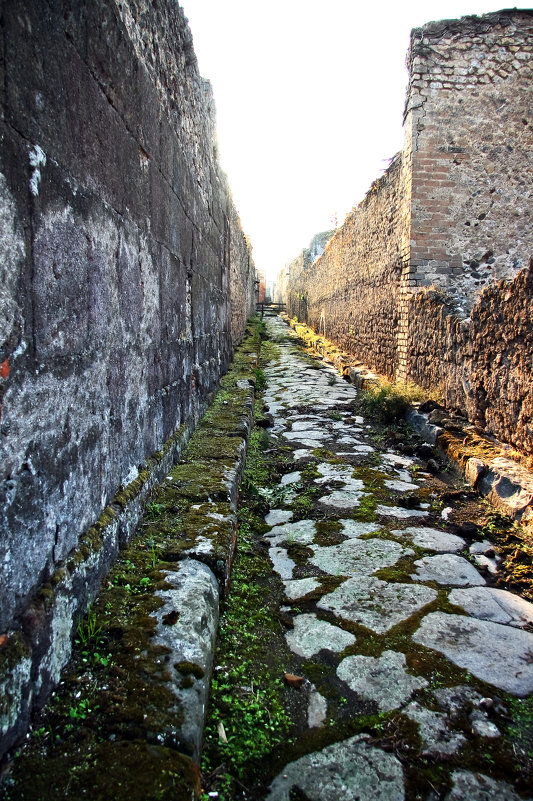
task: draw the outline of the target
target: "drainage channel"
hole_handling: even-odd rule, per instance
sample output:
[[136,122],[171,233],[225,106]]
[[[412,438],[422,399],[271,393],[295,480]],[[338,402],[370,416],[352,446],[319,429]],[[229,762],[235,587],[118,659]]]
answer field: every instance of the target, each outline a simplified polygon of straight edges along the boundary
[[531,798],[533,698],[533,605],[513,591],[495,537],[517,527],[500,519],[438,452],[424,443],[401,422],[382,421],[365,413],[364,397],[329,366],[305,353],[295,333],[278,317],[267,317],[258,387],[264,405],[252,433],[238,512],[240,533],[231,593],[222,611],[203,761],[205,798],[327,801],[340,798],[362,801],[493,799]]

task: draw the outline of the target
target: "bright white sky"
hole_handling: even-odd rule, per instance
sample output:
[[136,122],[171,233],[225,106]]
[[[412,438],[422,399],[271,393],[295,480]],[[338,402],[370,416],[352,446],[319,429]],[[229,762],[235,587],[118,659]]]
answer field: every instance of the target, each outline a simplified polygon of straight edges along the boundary
[[221,164],[227,174],[244,230],[251,240],[256,267],[272,278],[308,244],[314,233],[334,227],[334,217],[341,224],[345,216],[364,196],[372,181],[383,173],[391,158],[402,146],[402,117],[407,77],[405,61],[411,29],[429,21],[490,12],[505,7],[505,0],[402,0],[371,2],[346,0],[180,0],[190,23],[201,74],[212,82],[217,109],[217,129]]

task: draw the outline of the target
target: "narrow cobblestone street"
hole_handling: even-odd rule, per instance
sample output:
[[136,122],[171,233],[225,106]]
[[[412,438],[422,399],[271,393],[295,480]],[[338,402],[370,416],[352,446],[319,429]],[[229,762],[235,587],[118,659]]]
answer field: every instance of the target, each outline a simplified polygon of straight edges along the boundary
[[[279,486],[257,489],[269,508],[257,547],[270,560],[274,574],[264,579],[270,588],[269,602],[281,623],[282,634],[265,636],[264,659],[272,662],[274,651],[285,670],[284,704],[291,721],[289,737],[277,749],[273,759],[275,777],[264,796],[270,801],[338,801],[397,801],[401,799],[511,801],[531,797],[531,694],[533,690],[533,604],[497,586],[499,559],[480,524],[488,508],[444,462],[430,473],[426,467],[432,450],[426,445],[398,443],[396,448],[385,447],[380,429],[356,411],[357,390],[341,378],[335,369],[303,353],[294,333],[279,316],[264,321],[276,354],[265,367],[264,405],[270,417],[265,452],[281,464]],[[257,797],[258,789],[242,794],[247,798]],[[250,786],[250,774],[240,786]]]

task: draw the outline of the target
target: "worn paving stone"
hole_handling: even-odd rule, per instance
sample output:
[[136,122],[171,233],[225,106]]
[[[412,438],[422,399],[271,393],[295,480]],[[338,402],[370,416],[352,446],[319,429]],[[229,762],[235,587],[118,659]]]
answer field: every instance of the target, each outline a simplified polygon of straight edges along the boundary
[[290,521],[293,516],[293,512],[289,510],[276,509],[272,509],[265,517],[265,521],[269,526],[273,527]]
[[298,655],[308,659],[323,649],[335,652],[343,651],[347,647],[354,644],[356,639],[354,635],[338,627],[320,619],[313,613],[297,615],[294,619],[294,628],[287,632],[285,636],[290,649]]
[[369,744],[367,735],[359,735],[303,757],[285,766],[282,772],[273,780],[267,801],[291,801],[297,797],[311,801],[394,801],[404,801],[405,797],[402,766],[395,756]]
[[526,798],[517,794],[511,785],[503,781],[498,781],[480,773],[473,773],[466,771],[454,771],[452,775],[453,788],[445,797],[445,801],[532,801],[531,794]]
[[419,731],[423,746],[422,754],[432,756],[450,756],[456,753],[463,747],[467,740],[463,734],[450,729],[445,715],[428,709],[416,702],[412,702],[405,708],[404,713],[419,725]]
[[411,491],[419,489],[419,485],[411,482],[405,481],[398,479],[391,479],[383,481],[385,487],[394,491],[403,492]]
[[411,538],[414,544],[423,548],[444,553],[452,553],[460,550],[465,547],[466,543],[462,538],[452,534],[428,527],[408,527],[404,529],[390,531],[393,535],[401,537],[407,536]]
[[295,562],[289,557],[286,549],[277,546],[269,548],[269,557],[272,563],[274,571],[284,580],[292,579],[294,569],[296,566]]
[[411,517],[423,517],[428,515],[427,510],[417,509],[410,509],[394,506],[388,506],[380,503],[376,508],[376,514],[384,516],[394,517],[398,519],[407,519]]
[[320,581],[315,578],[311,577],[309,578],[289,580],[284,582],[285,592],[285,596],[290,600],[295,600],[303,597],[320,586]]
[[327,700],[313,687],[310,693],[309,697],[307,715],[308,728],[318,728],[322,726],[326,719],[327,715]]
[[349,489],[337,489],[327,495],[323,496],[318,499],[318,503],[344,511],[350,509],[356,508],[360,505],[361,499],[366,493],[360,491]]
[[321,547],[315,547],[314,554],[310,559],[311,563],[330,575],[340,575],[351,576],[355,573],[362,575],[368,575],[383,567],[389,567],[395,564],[401,557],[415,554],[411,549],[402,547],[398,542],[377,538],[367,540],[349,539],[338,545]]
[[312,543],[316,533],[316,525],[315,521],[309,520],[303,520],[299,521],[291,522],[274,526],[271,530],[264,535],[274,545],[278,545],[283,542],[306,544]]
[[400,707],[407,703],[415,691],[425,687],[429,684],[424,678],[411,675],[406,670],[406,659],[404,654],[387,649],[380,657],[376,658],[359,655],[346,657],[337,668],[337,674],[339,678],[347,683],[351,690],[357,693],[364,699],[375,701],[381,711],[389,711]]
[[417,571],[410,577],[420,581],[434,581],[440,584],[455,586],[476,586],[485,585],[485,581],[473,565],[465,559],[454,554],[439,554],[434,556],[426,557],[416,561]]
[[356,538],[381,531],[381,527],[376,524],[357,521],[351,519],[339,520],[342,526],[342,534],[349,538]]
[[420,585],[388,583],[372,576],[359,575],[346,581],[331,593],[322,597],[316,606],[332,612],[337,616],[364,626],[377,633],[384,633],[433,601],[437,598],[437,592],[431,588]]
[[435,612],[427,615],[413,636],[415,642],[438,651],[443,654],[455,664],[466,669],[483,681],[517,696],[525,696],[533,691],[533,634],[512,627],[464,616],[447,614],[442,612]]
[[286,486],[295,483],[299,482],[301,479],[301,471],[295,471],[290,473],[289,473],[282,476],[280,483],[281,486]]
[[479,619],[520,627],[533,624],[533,604],[518,596],[504,590],[485,587],[476,587],[465,589],[454,589],[449,596],[450,602],[463,608],[468,614]]

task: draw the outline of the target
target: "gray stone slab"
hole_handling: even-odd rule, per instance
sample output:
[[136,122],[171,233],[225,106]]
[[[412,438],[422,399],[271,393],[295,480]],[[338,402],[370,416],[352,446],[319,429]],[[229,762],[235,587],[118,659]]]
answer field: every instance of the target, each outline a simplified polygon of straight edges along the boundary
[[419,585],[389,583],[371,576],[361,575],[343,582],[336,590],[320,599],[318,607],[332,612],[337,616],[364,626],[378,633],[384,633],[436,599],[438,593],[431,588]]
[[347,647],[354,644],[356,639],[354,635],[345,631],[339,627],[319,619],[315,614],[307,613],[299,615],[294,618],[294,628],[288,631],[285,636],[290,649],[299,656],[309,659],[323,649],[335,652],[343,651]]
[[413,555],[413,551],[393,541],[374,538],[369,540],[349,539],[338,545],[322,547],[315,547],[315,552],[310,562],[325,572],[331,575],[340,575],[351,576],[355,573],[362,575],[370,575],[380,568],[392,566],[402,557],[408,555]]
[[402,530],[395,530],[390,533],[400,537],[408,536],[412,539],[413,543],[422,548],[443,553],[452,553],[460,550],[464,548],[466,544],[462,538],[452,534],[428,527],[415,527],[408,527]]
[[454,589],[449,596],[450,602],[463,608],[468,614],[479,619],[520,627],[533,623],[533,604],[518,596],[504,590],[484,587],[476,587],[464,589]]
[[292,454],[292,458],[296,461],[300,461],[306,458],[312,457],[312,451],[307,448],[301,448],[296,450]]
[[413,636],[415,642],[438,651],[443,654],[455,664],[468,670],[481,680],[517,696],[525,696],[533,691],[533,634],[512,627],[473,618],[439,612],[434,612],[426,616]]
[[397,479],[389,479],[384,482],[385,487],[394,491],[403,492],[411,491],[419,489],[419,485],[411,482],[404,481]]
[[303,597],[320,586],[320,581],[315,578],[311,577],[307,578],[290,580],[284,582],[285,590],[285,596],[290,600],[295,600]]
[[419,725],[419,732],[423,745],[422,754],[430,756],[450,756],[458,752],[466,742],[466,738],[462,733],[451,730],[445,715],[425,708],[416,702],[412,702],[405,708],[404,713]]
[[414,562],[417,567],[416,573],[412,574],[412,578],[421,581],[434,581],[442,585],[463,586],[480,586],[486,583],[474,566],[465,559],[454,554],[440,554],[423,558]]
[[350,689],[365,699],[375,701],[381,711],[389,711],[400,707],[407,703],[415,691],[425,687],[429,684],[424,678],[411,675],[406,670],[406,659],[403,653],[387,650],[380,657],[376,658],[359,655],[346,657],[337,668],[337,674],[339,678],[347,683]]
[[265,536],[273,545],[278,545],[283,542],[304,544],[308,544],[312,543],[316,532],[316,523],[311,520],[302,520],[300,521],[290,522],[278,525],[272,528],[271,531],[266,533]]
[[309,696],[307,716],[308,728],[317,728],[323,725],[327,716],[327,700],[313,687]]
[[368,534],[380,532],[381,527],[374,523],[369,523],[357,521],[350,519],[343,520],[339,520],[342,526],[342,534],[349,538],[357,538]]
[[269,557],[272,563],[274,571],[279,574],[282,579],[292,579],[294,569],[296,566],[295,562],[289,558],[287,551],[281,547],[276,546],[269,548]]
[[293,512],[288,510],[272,509],[265,517],[265,521],[268,525],[273,527],[281,524],[289,522],[293,516]]
[[[152,642],[157,646],[163,646],[169,649],[168,669],[170,678],[169,686],[175,696],[179,699],[183,716],[180,726],[180,735],[191,747],[196,759],[200,752],[205,713],[210,685],[211,668],[215,646],[219,608],[219,596],[218,583],[212,571],[204,564],[192,559],[185,559],[179,563],[179,567],[176,571],[165,573],[165,582],[170,586],[155,593],[164,603],[155,613],[157,625]],[[189,662],[199,667],[198,676],[191,674],[193,682],[192,687],[182,688],[182,674],[173,666],[182,662]],[[165,624],[164,617],[178,610],[179,614],[177,621],[172,625]]]
[[341,510],[346,510],[355,508],[360,505],[360,500],[366,493],[359,491],[355,491],[351,489],[338,489],[318,499],[318,502],[326,506],[329,506]]
[[445,797],[445,801],[533,801],[530,795],[528,799],[518,795],[511,785],[503,781],[498,781],[480,773],[473,773],[465,771],[454,771],[452,775],[453,788]]
[[282,476],[280,483],[281,486],[286,486],[295,483],[299,482],[301,478],[301,474],[300,471],[295,471],[290,473],[289,473]]
[[428,515],[427,510],[417,509],[410,509],[394,506],[387,506],[380,503],[376,508],[376,514],[394,517],[398,519],[407,519],[411,517],[423,517]]
[[273,781],[266,801],[290,801],[292,789],[310,801],[382,801],[404,801],[405,797],[402,766],[395,756],[369,744],[367,735],[360,735],[327,747],[320,751],[309,754],[285,766],[283,770]]

